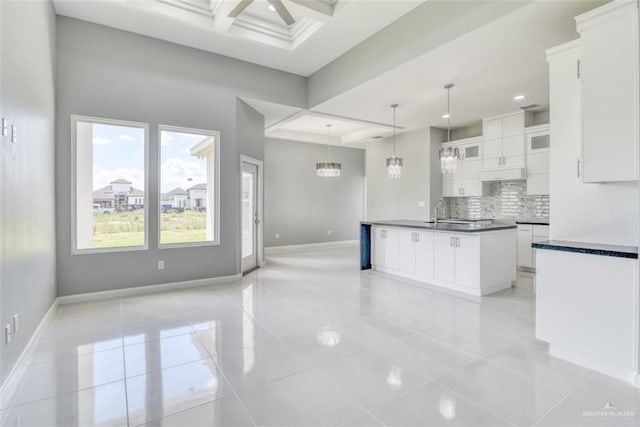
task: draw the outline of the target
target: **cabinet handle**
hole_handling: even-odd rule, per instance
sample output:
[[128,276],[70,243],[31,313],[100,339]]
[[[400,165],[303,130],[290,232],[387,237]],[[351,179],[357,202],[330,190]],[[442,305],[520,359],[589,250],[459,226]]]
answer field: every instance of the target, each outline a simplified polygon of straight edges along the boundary
[[415,242],[419,242],[420,241],[419,238],[419,234],[417,231],[415,234]]
[[506,165],[506,157],[503,157],[503,165]]
[[577,162],[577,178],[580,178],[581,176],[581,161],[578,157]]
[[456,238],[457,242],[457,247],[460,247],[460,241],[459,237]]
[[453,247],[454,247],[453,240],[454,239],[453,236],[450,236],[450,246]]

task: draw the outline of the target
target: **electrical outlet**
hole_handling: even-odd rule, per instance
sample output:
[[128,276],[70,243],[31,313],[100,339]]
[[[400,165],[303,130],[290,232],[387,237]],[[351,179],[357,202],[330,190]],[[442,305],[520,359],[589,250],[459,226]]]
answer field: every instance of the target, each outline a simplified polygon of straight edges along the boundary
[[279,233],[275,233],[275,238],[278,239],[280,238],[280,234]]
[[423,208],[426,206],[425,201],[418,201],[418,207]]
[[18,314],[14,314],[13,319],[13,333],[15,334],[19,329],[19,319]]
[[1,124],[2,130],[2,136],[4,137],[8,137],[9,126],[6,118],[2,118]]
[[332,235],[332,231],[330,230],[328,230],[327,234],[328,232],[328,236],[331,236]]
[[163,260],[159,260],[158,263],[158,270],[164,270],[165,268],[165,261]]
[[10,323],[5,326],[5,344],[9,344],[11,342],[12,336],[12,327]]

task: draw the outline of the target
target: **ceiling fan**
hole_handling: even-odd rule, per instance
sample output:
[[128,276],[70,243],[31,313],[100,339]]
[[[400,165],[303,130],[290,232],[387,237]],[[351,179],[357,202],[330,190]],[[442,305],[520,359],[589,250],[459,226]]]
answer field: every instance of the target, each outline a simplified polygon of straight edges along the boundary
[[[282,19],[287,25],[291,25],[295,23],[295,19],[293,17],[284,5],[281,0],[266,0],[275,10],[275,11]],[[243,12],[254,0],[241,0],[231,11],[228,15],[228,17],[235,18]]]

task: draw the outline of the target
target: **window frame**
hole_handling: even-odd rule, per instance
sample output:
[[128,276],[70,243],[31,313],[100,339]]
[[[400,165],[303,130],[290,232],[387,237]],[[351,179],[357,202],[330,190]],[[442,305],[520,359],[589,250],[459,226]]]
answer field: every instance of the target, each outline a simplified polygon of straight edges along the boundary
[[80,115],[70,115],[71,133],[71,190],[70,194],[71,204],[70,218],[71,222],[71,255],[79,255],[141,251],[149,250],[149,212],[148,203],[145,203],[144,223],[144,244],[136,246],[113,247],[107,248],[94,248],[78,249],[77,244],[78,231],[77,226],[77,159],[77,126],[78,122],[87,122],[93,124],[97,124],[121,126],[139,128],[144,130],[144,175],[145,182],[144,187],[145,197],[148,201],[149,189],[149,124],[147,123],[121,120]]
[[[157,199],[158,197],[157,212],[158,217],[157,226],[157,241],[158,249],[167,249],[186,248],[216,246],[220,246],[220,158],[221,132],[219,131],[159,124],[158,126],[157,157]],[[214,138],[214,193],[213,227],[214,240],[195,242],[173,243],[161,244],[162,198],[162,131],[185,133],[200,134]]]

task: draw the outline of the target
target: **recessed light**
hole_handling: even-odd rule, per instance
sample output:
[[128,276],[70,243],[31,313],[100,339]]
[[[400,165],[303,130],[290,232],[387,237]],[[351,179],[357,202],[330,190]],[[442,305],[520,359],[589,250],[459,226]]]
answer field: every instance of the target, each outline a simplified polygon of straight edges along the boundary
[[512,98],[516,101],[519,101],[524,99],[525,97],[525,95],[517,95]]
[[274,12],[276,11],[275,7],[271,4],[268,5],[269,11],[270,9],[273,13]]
[[444,119],[447,119],[451,117],[449,113],[446,113],[442,115],[443,120]]

